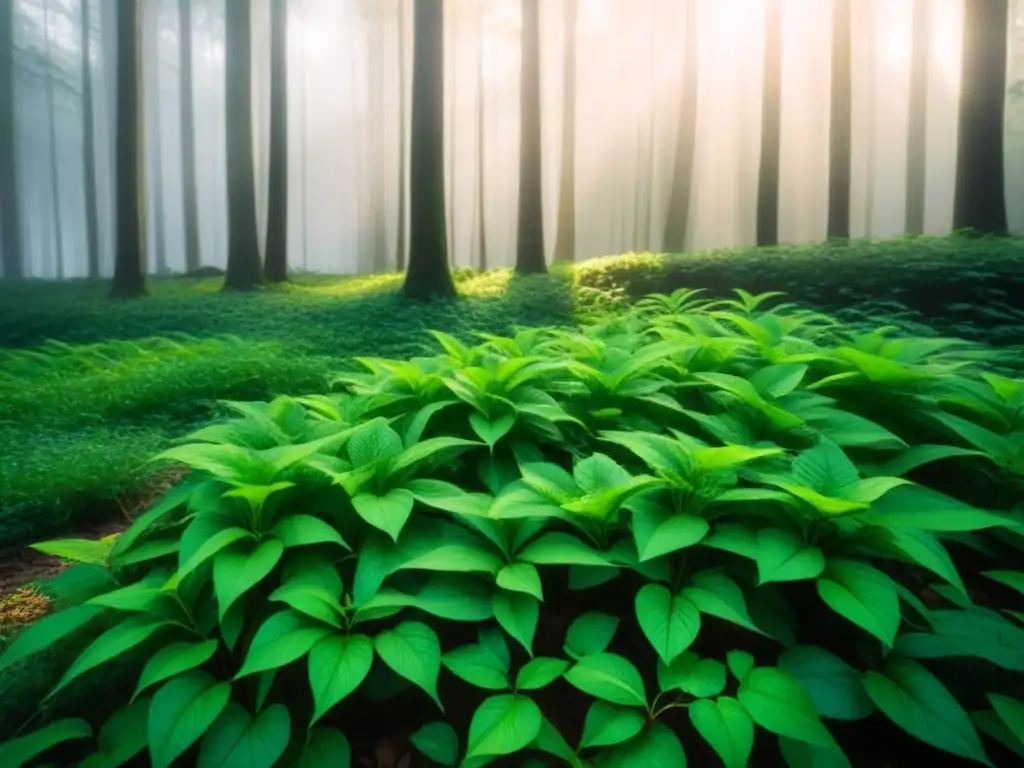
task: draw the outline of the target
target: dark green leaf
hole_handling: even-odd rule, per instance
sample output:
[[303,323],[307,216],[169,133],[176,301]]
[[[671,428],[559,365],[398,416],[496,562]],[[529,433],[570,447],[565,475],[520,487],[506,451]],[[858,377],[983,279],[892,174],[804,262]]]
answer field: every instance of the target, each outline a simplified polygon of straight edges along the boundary
[[230,702],[208,731],[202,743],[197,768],[271,768],[284,753],[289,743],[291,722],[288,709],[282,704],[271,705],[254,720],[246,710],[234,702]]
[[585,719],[580,749],[616,745],[633,738],[646,726],[646,716],[635,709],[623,709],[599,700],[591,705]]
[[890,647],[894,644],[901,619],[898,594],[892,579],[884,573],[862,562],[835,558],[829,562],[824,575],[817,580],[817,591],[824,602],[835,611],[881,640]]
[[690,719],[695,728],[721,758],[726,768],[746,768],[753,747],[754,739],[754,724],[746,710],[736,699],[723,696],[716,700],[704,699],[692,703],[689,708]]
[[439,640],[435,632],[428,626],[420,622],[406,621],[391,629],[380,633],[374,640],[374,647],[380,657],[394,672],[408,680],[426,692],[435,702],[442,711],[444,710],[437,693],[437,683],[441,666],[441,653]]
[[601,653],[607,649],[614,637],[619,625],[618,617],[597,611],[589,611],[574,619],[567,632],[565,642],[565,649],[570,656],[578,657]]
[[779,667],[799,681],[811,696],[818,714],[824,717],[842,720],[859,720],[869,716],[875,709],[863,686],[860,672],[832,653],[817,646],[799,646],[785,651],[778,660]]
[[592,696],[615,704],[642,708],[648,706],[643,681],[635,666],[623,657],[608,653],[597,653],[581,657],[564,675],[565,679],[576,688]]
[[432,761],[446,767],[453,767],[457,765],[459,751],[457,734],[452,726],[444,722],[433,722],[422,726],[409,737],[410,741],[417,750]]
[[669,664],[695,641],[700,630],[701,624],[700,614],[696,606],[688,598],[681,596],[673,596],[667,588],[658,584],[647,584],[637,594],[635,600],[635,608],[640,627],[663,663]]
[[534,598],[520,592],[511,592],[499,589],[493,596],[492,604],[494,616],[503,629],[532,655],[532,648],[539,618],[539,602]]
[[569,666],[569,662],[562,659],[543,657],[539,657],[531,660],[520,669],[516,678],[516,689],[520,691],[544,688],[562,676]]
[[153,698],[148,717],[148,739],[151,758],[154,768],[167,768],[201,737],[205,734],[227,705],[231,694],[231,687],[229,683],[217,681],[208,674],[193,670],[171,680],[158,690]]
[[820,720],[810,696],[798,681],[777,668],[767,667],[755,667],[744,676],[737,695],[740,702],[758,725],[776,734],[822,746],[830,747],[835,745],[833,737]]
[[373,643],[368,636],[360,634],[345,635],[333,634],[318,641],[309,652],[308,667],[310,686],[314,701],[314,710],[310,723],[315,725],[330,709],[355,691],[367,676],[372,665],[374,652]]
[[55,746],[71,740],[86,739],[92,737],[92,729],[86,721],[75,718],[68,718],[54,721],[31,733],[0,744],[0,764],[7,768],[22,768],[35,758]]

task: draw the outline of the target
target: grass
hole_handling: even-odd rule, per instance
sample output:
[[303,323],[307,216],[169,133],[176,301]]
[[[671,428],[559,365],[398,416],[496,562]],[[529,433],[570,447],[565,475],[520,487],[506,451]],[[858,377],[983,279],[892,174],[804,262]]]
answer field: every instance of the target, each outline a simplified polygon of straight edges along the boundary
[[117,513],[124,499],[158,480],[147,460],[181,434],[217,415],[217,399],[269,399],[272,395],[325,390],[328,373],[349,364],[351,356],[410,357],[436,347],[426,331],[435,328],[465,338],[475,331],[503,333],[516,326],[575,325],[647,293],[690,285],[721,296],[737,285],[754,292],[782,289],[795,299],[862,323],[894,322],[921,336],[942,332],[1003,344],[1024,341],[1024,238],[988,239],[957,237],[673,255],[633,254],[553,267],[550,277],[515,278],[508,270],[456,273],[462,301],[412,304],[398,298],[399,274],[350,277],[299,276],[294,284],[247,295],[219,295],[220,279],[154,279],[149,298],[128,302],[110,301],[105,282],[0,284],[0,316],[14,320],[0,325],[0,548],[20,546]]

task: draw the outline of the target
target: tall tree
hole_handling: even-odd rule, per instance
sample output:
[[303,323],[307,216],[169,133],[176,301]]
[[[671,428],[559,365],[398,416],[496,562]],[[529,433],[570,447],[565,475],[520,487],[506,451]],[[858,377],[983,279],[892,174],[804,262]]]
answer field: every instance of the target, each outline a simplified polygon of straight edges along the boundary
[[698,27],[700,0],[686,0],[686,12],[683,71],[681,102],[673,178],[663,243],[664,250],[681,253],[686,247],[694,162],[698,97],[699,55],[699,32]]
[[547,269],[544,248],[542,185],[540,81],[540,43],[539,0],[522,0],[520,105],[521,133],[519,159],[520,180],[519,185],[516,270],[519,274],[544,273]]
[[196,175],[192,43],[192,0],[179,0],[178,6],[179,20],[179,55],[180,125],[181,147],[184,243],[184,252],[186,272],[195,272],[201,264],[198,217],[198,199]]
[[398,48],[399,124],[398,201],[396,251],[396,263],[398,272],[405,270],[407,257],[406,238],[406,227],[408,190],[407,177],[407,134],[408,116],[406,110],[406,5],[407,0],[396,0],[398,5]]
[[963,30],[963,51],[956,186],[954,212],[954,229],[972,229],[981,233],[1007,234],[1008,228],[1005,194],[1003,133],[1005,107],[1009,12],[1008,0],[985,0],[966,3]]
[[782,29],[780,0],[765,0],[765,37],[761,145],[758,193],[757,222],[757,246],[769,246],[778,244],[779,183],[781,122]]
[[139,9],[137,0],[117,0],[116,135],[116,245],[115,266],[111,296],[119,298],[133,298],[146,294],[141,225],[140,153],[140,112]]
[[913,12],[910,95],[907,153],[905,230],[908,235],[921,235],[924,229],[926,174],[928,69],[930,54],[930,0],[915,0]]
[[829,198],[827,233],[828,238],[844,240],[850,237],[851,140],[852,102],[852,79],[851,0],[834,0],[832,26],[831,90]]
[[258,238],[255,197],[251,79],[251,6],[249,0],[229,0],[225,5],[226,150],[228,194],[228,254],[224,291],[247,291],[259,288],[263,277]]
[[414,4],[414,36],[410,168],[410,248],[403,292],[408,298],[453,297],[456,292],[448,261],[445,207],[444,146],[444,0],[417,0]]
[[288,228],[288,198],[287,135],[288,119],[287,96],[287,42],[288,0],[271,0],[271,60],[269,189],[265,271],[267,279],[275,283],[288,280],[287,240]]
[[49,0],[43,0],[42,8],[43,12],[44,50],[46,61],[45,89],[48,114],[47,127],[50,158],[49,172],[52,223],[54,236],[54,265],[57,278],[61,280],[64,276],[64,254],[63,219],[61,207],[58,156],[57,125],[57,116],[53,70],[56,66],[51,57],[49,6]]
[[81,37],[80,41],[81,55],[83,126],[84,169],[83,194],[85,206],[86,240],[88,274],[89,278],[98,278],[100,270],[98,200],[97,202],[94,109],[92,89],[91,44],[92,34],[91,11],[91,0],[81,0]]
[[0,256],[2,260],[2,276],[7,280],[20,279],[24,274],[21,249],[21,237],[18,202],[17,161],[13,60],[14,42],[14,0],[0,0]]
[[555,260],[574,261],[576,257],[575,230],[576,209],[575,192],[576,116],[577,85],[576,80],[577,56],[576,47],[578,8],[578,0],[564,0],[563,7],[564,16],[562,77],[563,81],[563,117],[561,141],[561,157],[558,220],[556,229]]
[[[478,19],[477,83],[477,152],[478,174],[477,199],[477,241],[479,252],[478,266],[482,270],[488,269],[488,245],[486,223],[486,131],[484,103],[484,52],[485,6],[481,4]],[[573,4],[575,0],[568,0]]]

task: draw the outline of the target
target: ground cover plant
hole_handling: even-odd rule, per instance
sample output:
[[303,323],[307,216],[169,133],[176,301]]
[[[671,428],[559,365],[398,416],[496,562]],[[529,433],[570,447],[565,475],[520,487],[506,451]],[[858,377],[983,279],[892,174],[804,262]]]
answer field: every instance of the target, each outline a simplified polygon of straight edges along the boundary
[[[1012,568],[1024,545],[1020,499],[1024,472],[1024,382],[986,371],[986,350],[963,341],[854,330],[825,316],[743,292],[730,301],[707,301],[696,291],[645,298],[629,314],[584,330],[526,329],[509,336],[481,334],[474,346],[437,332],[442,354],[405,360],[361,357],[362,370],[338,373],[335,393],[233,403],[234,418],[201,428],[154,459],[192,471],[118,537],[43,542],[37,549],[77,562],[50,586],[61,609],[20,633],[0,657],[0,680],[64,641],[82,649],[52,682],[40,709],[24,718],[0,749],[5,767],[83,759],[88,766],[128,764],[348,766],[364,734],[404,725],[420,765],[728,765],[844,766],[885,764],[914,757],[1006,765],[1024,755],[1024,574]],[[130,691],[109,691],[110,718],[62,708],[69,693],[134,655]]]

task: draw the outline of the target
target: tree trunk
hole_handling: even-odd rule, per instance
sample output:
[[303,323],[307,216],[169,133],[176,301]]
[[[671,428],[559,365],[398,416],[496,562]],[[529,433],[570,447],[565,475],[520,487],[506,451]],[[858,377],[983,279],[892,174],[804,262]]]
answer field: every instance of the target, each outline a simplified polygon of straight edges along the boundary
[[251,8],[249,0],[230,0],[225,3],[226,149],[228,188],[228,254],[224,291],[246,291],[260,288],[263,279],[256,217],[253,144],[251,77]]
[[6,281],[21,279],[24,275],[21,248],[21,235],[18,203],[16,126],[15,113],[13,61],[14,39],[14,0],[0,0],[0,256],[2,260],[2,276]]
[[370,22],[372,26],[370,52],[372,67],[368,91],[368,111],[373,126],[369,132],[370,145],[369,149],[370,163],[371,209],[373,249],[373,272],[378,273],[387,271],[388,265],[387,236],[387,210],[388,204],[385,181],[384,140],[382,127],[385,123],[384,78],[387,55],[386,46],[385,25],[380,13],[373,12]]
[[957,169],[954,215],[954,229],[970,229],[979,233],[1004,235],[1009,233],[1005,197],[1003,132],[1004,128],[1009,11],[1007,0],[986,0],[965,3],[964,33]]
[[406,56],[405,33],[405,14],[406,0],[398,0],[399,26],[398,38],[399,56],[399,147],[398,180],[398,219],[396,249],[396,258],[397,272],[405,271],[407,258],[406,236],[407,200],[408,193],[407,178],[407,130],[408,116],[406,110]]
[[81,0],[81,23],[82,27],[81,46],[84,171],[84,187],[83,194],[85,206],[86,240],[88,267],[88,276],[93,279],[99,278],[100,269],[98,204],[97,200],[94,108],[92,90],[91,49],[91,0]]
[[518,213],[516,271],[521,274],[546,273],[542,199],[540,81],[540,45],[539,0],[522,0],[521,81],[520,85],[521,107],[521,132],[519,162],[520,178]]
[[574,261],[576,257],[575,230],[576,209],[575,201],[576,109],[576,70],[577,66],[576,41],[577,32],[578,0],[564,0],[563,79],[563,120],[561,140],[562,145],[558,216],[554,259],[562,261]]
[[288,210],[287,187],[288,183],[287,148],[288,144],[287,59],[288,0],[272,0],[271,11],[271,106],[268,215],[265,267],[267,280],[281,282],[288,280],[287,240]]
[[779,179],[780,159],[782,42],[781,6],[779,0],[767,0],[765,23],[764,82],[762,109],[761,153],[758,192],[757,225],[757,246],[772,246],[778,244]]
[[410,195],[411,246],[403,292],[408,298],[453,297],[456,292],[448,262],[445,209],[444,144],[444,0],[416,0],[414,7],[414,39],[411,130]]
[[182,168],[183,215],[185,259],[186,272],[191,273],[200,268],[201,262],[198,222],[198,198],[196,176],[192,44],[192,24],[191,5],[194,0],[179,0],[179,72]]
[[48,136],[50,151],[50,192],[53,218],[55,258],[54,262],[57,279],[64,279],[63,217],[61,211],[60,188],[58,164],[58,146],[56,129],[57,119],[55,100],[55,87],[52,70],[55,65],[51,59],[49,12],[49,0],[44,0],[43,7],[44,47],[46,63],[46,97],[49,116],[48,125]]
[[908,235],[921,235],[924,229],[926,182],[927,110],[928,71],[930,55],[930,0],[915,0],[913,19],[911,78],[907,153],[905,229]]
[[829,209],[827,235],[830,239],[847,240],[850,236],[851,134],[852,100],[851,0],[834,0],[832,31],[830,146]]
[[[484,13],[481,9],[479,19],[478,37],[480,41],[478,49],[478,88],[477,111],[477,150],[478,174],[477,207],[477,231],[479,255],[478,265],[480,270],[488,270],[488,249],[486,225],[486,162],[485,141],[484,74],[483,59],[484,47],[482,42],[484,35]],[[571,5],[576,0],[568,0]]]
[[699,51],[699,0],[686,0],[686,14],[685,45],[681,103],[674,172],[663,242],[663,248],[670,252],[680,252],[685,249],[688,235],[688,222],[691,197],[698,97]]
[[117,0],[117,48],[116,163],[116,211],[117,219],[115,269],[112,286],[111,297],[132,298],[146,294],[140,216],[140,149],[139,16],[137,0]]

